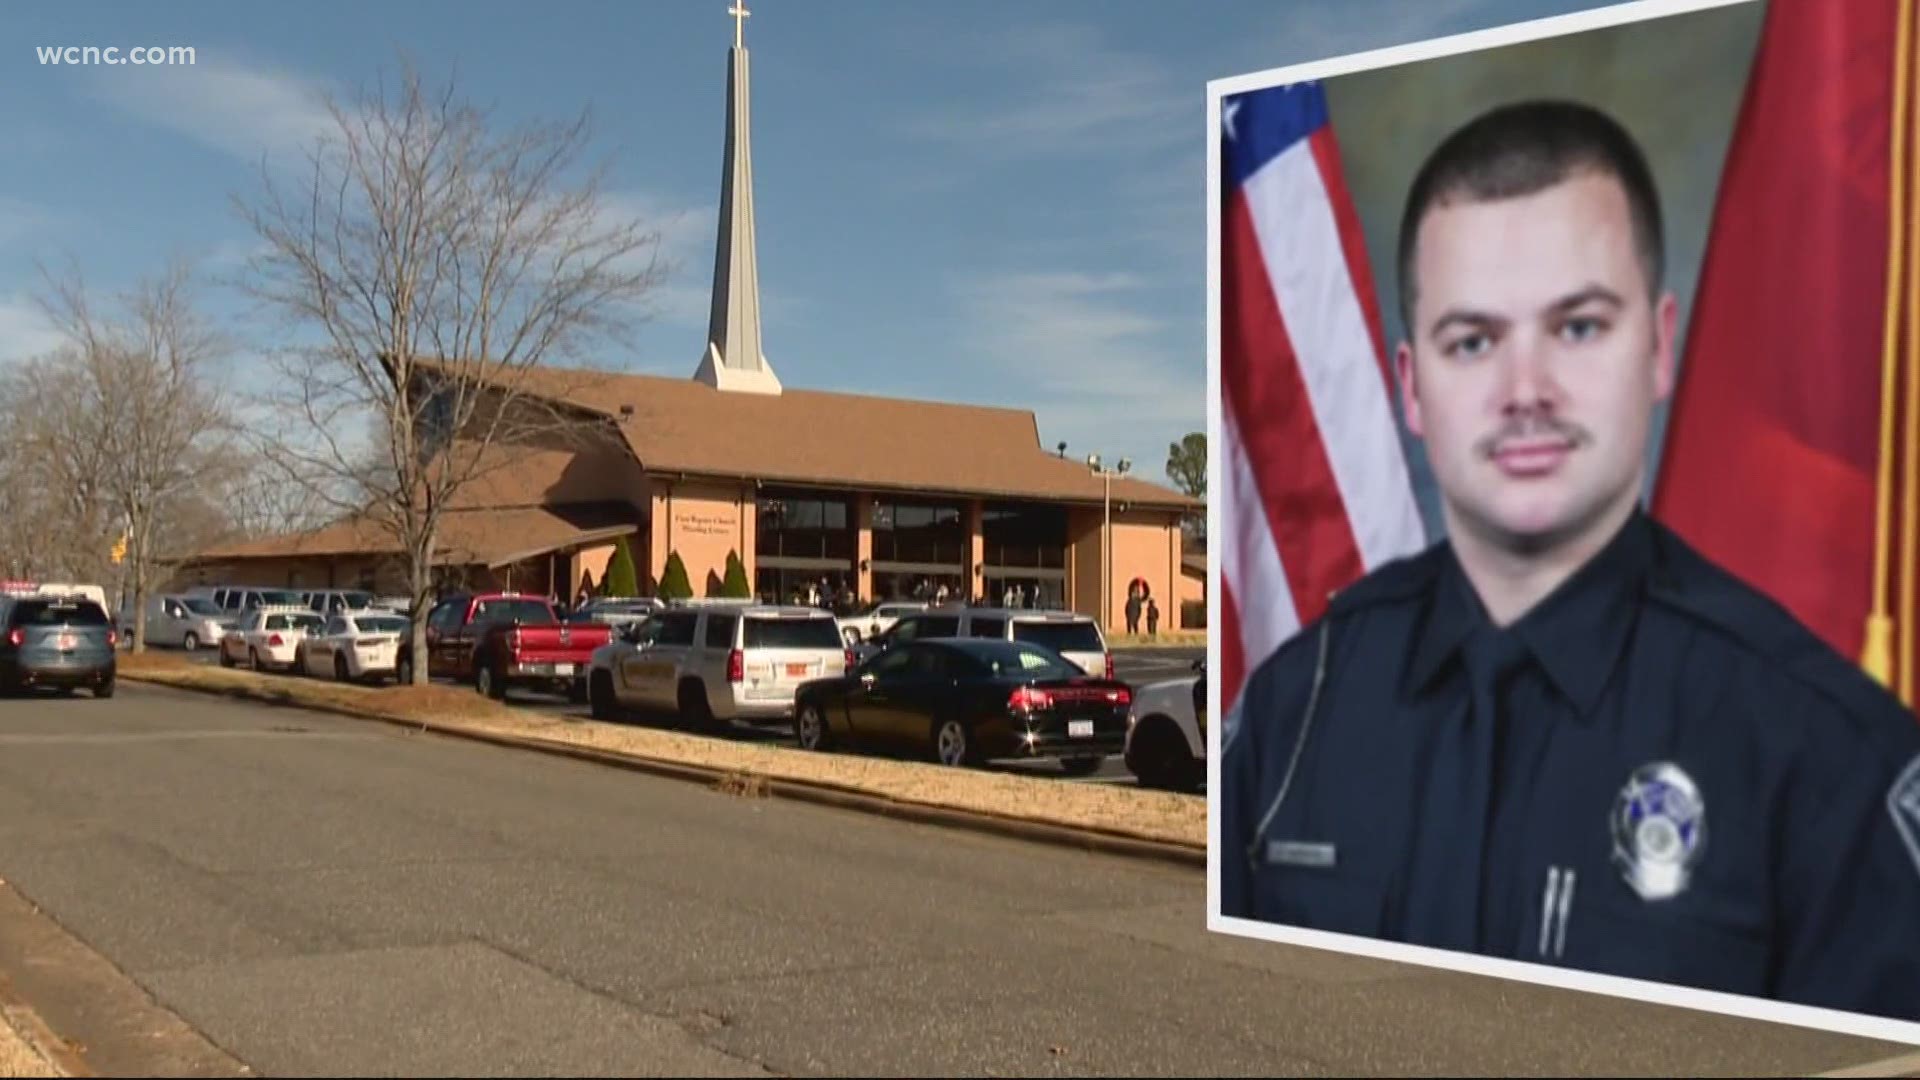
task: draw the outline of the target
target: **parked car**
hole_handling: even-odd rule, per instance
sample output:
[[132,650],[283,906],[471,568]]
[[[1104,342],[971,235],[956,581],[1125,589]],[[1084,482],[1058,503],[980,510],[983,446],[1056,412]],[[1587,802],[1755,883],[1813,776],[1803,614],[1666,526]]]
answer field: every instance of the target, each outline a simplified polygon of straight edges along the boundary
[[28,595],[0,598],[0,688],[13,693],[29,687],[51,686],[69,694],[77,687],[88,687],[96,698],[112,697],[116,683],[118,635],[102,605],[82,597]]
[[806,606],[768,605],[734,599],[674,604],[592,656],[588,695],[596,716],[608,718],[624,710],[673,712],[693,727],[722,727],[734,721],[785,721],[793,715],[795,689],[807,681],[846,672],[854,662],[851,652],[843,646],[834,617],[826,610]]
[[194,586],[186,591],[188,595],[205,596],[228,613],[236,616],[263,607],[288,608],[307,608],[307,603],[304,594],[298,591],[255,586],[217,585]]
[[1030,643],[1056,651],[1087,673],[1109,679],[1114,677],[1113,659],[1095,618],[1076,612],[994,607],[939,607],[904,615],[888,630],[854,649],[857,657],[864,660],[893,645],[930,638],[983,638]]
[[1092,676],[1054,650],[1030,643],[989,638],[932,638],[896,643],[843,676],[807,682],[796,692],[795,734],[802,749],[827,750],[840,743],[919,749],[939,763],[958,766],[999,758],[1053,758],[1072,774],[1096,771],[1106,756],[1123,749],[1132,697],[1125,682]]
[[849,646],[856,646],[879,636],[887,631],[903,616],[928,609],[930,605],[924,602],[908,601],[881,601],[856,614],[839,618],[836,623]]
[[1194,662],[1195,675],[1151,683],[1140,688],[1135,695],[1124,752],[1126,765],[1144,787],[1193,791],[1204,785],[1206,778],[1206,707],[1207,679],[1204,659]]
[[[146,606],[145,641],[150,644],[177,645],[187,651],[194,651],[203,645],[217,645],[224,634],[235,626],[238,620],[215,604],[208,597],[182,594],[165,594],[149,597]],[[130,635],[132,628],[129,618],[123,630]]]
[[373,593],[363,590],[341,589],[320,589],[305,591],[300,594],[304,603],[315,612],[325,616],[351,611],[364,610],[375,605]]
[[235,626],[221,637],[219,660],[222,667],[235,667],[244,660],[246,668],[258,671],[293,670],[300,645],[307,636],[319,630],[323,623],[322,618],[305,606],[296,604],[255,608],[243,615]]
[[616,629],[641,622],[664,608],[664,604],[659,599],[642,597],[626,598],[593,598],[569,613],[566,621],[573,623],[597,622]]
[[[458,594],[444,598],[430,610],[426,630],[429,678],[447,677],[471,681],[477,691],[495,700],[503,699],[510,687],[535,687],[581,700],[576,673],[587,666],[595,650],[611,640],[611,628],[594,623],[571,624],[561,621],[549,600],[527,593]],[[411,642],[403,639],[396,661],[397,678],[404,684],[412,681]]]
[[327,618],[319,630],[302,641],[296,650],[296,667],[303,675],[330,676],[338,681],[368,681],[393,677],[396,673],[400,643],[410,632],[410,621],[403,616],[378,609],[343,611]]

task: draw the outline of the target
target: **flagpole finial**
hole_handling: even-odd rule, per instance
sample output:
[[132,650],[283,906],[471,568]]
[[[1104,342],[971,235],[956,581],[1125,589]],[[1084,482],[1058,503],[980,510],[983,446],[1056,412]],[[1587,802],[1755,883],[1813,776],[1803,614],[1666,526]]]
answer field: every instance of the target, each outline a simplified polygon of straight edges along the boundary
[[736,35],[735,48],[743,48],[743,20],[751,14],[745,6],[744,0],[734,0],[733,6],[728,9],[728,13],[734,16],[736,24]]

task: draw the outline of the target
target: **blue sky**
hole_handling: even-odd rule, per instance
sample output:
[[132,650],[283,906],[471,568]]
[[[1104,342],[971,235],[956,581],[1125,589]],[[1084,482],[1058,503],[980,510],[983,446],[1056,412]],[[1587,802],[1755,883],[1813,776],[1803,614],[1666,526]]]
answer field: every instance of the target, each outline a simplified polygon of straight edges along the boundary
[[[753,148],[765,353],[786,386],[1023,407],[1036,411],[1043,445],[1133,458],[1137,474],[1163,483],[1167,443],[1205,426],[1205,86],[1209,79],[1595,6],[1544,0],[1068,0],[955,4],[767,0],[746,20],[753,79]],[[510,121],[568,118],[590,108],[614,207],[656,221],[679,268],[628,345],[594,366],[691,377],[704,346],[720,168],[726,53],[734,31],[725,0],[650,2],[176,3],[11,4],[7,9],[0,102],[0,362],[55,344],[32,305],[36,257],[59,266],[71,256],[97,290],[122,289],[175,255],[193,256],[214,279],[235,273],[254,242],[231,202],[259,196],[262,154],[272,170],[326,123],[317,92],[350,93],[407,54],[435,81],[457,72],[461,94]],[[41,66],[37,45],[193,45],[193,67]],[[218,284],[204,291],[208,310],[245,346],[271,347],[276,332]],[[235,356],[239,378],[265,362]]]

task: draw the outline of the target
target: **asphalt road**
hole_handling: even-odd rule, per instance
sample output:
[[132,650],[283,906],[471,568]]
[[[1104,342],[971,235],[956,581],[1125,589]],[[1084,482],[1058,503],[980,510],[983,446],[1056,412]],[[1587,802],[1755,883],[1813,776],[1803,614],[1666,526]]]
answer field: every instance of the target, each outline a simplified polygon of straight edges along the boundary
[[[1204,876],[1191,871],[764,798],[340,718],[123,683],[114,700],[0,700],[0,878],[213,1044],[261,1074],[588,1075],[1811,1074],[1911,1050],[1797,1029],[1221,936],[1204,931]],[[118,1024],[102,1002],[121,1000],[103,970],[48,947],[4,974],[52,1026],[111,1072],[141,1074],[168,1026],[149,1016]],[[23,940],[20,910],[0,908],[0,944]]]
[[[1168,647],[1164,648],[1134,648],[1115,650],[1115,675],[1135,688],[1160,680],[1179,678],[1192,674],[1192,663],[1205,657],[1204,647]],[[1099,770],[1084,777],[1066,777],[1053,762],[1007,761],[989,763],[988,767],[1056,777],[1063,782],[1133,785],[1137,782],[1119,755],[1110,756]],[[518,690],[511,692],[509,704],[545,714],[589,719],[588,707],[572,704],[556,696]],[[760,741],[789,746],[796,744],[792,730],[782,727],[757,727],[738,722],[730,729],[730,737],[746,741]],[[217,650],[203,649],[190,654],[167,650],[204,665],[217,663]]]

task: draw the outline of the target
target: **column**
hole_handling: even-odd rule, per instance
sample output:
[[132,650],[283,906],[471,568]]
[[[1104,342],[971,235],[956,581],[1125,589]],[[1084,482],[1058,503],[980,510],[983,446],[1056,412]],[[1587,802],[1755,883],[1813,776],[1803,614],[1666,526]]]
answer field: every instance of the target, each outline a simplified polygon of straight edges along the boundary
[[860,492],[854,495],[853,503],[854,521],[856,528],[856,589],[862,602],[873,600],[873,576],[871,568],[873,549],[872,525],[874,500],[870,493]]
[[968,544],[963,586],[967,594],[963,599],[970,601],[976,596],[984,595],[985,589],[984,567],[985,563],[985,546],[983,530],[983,501],[976,498],[968,501],[965,515],[968,540]]

